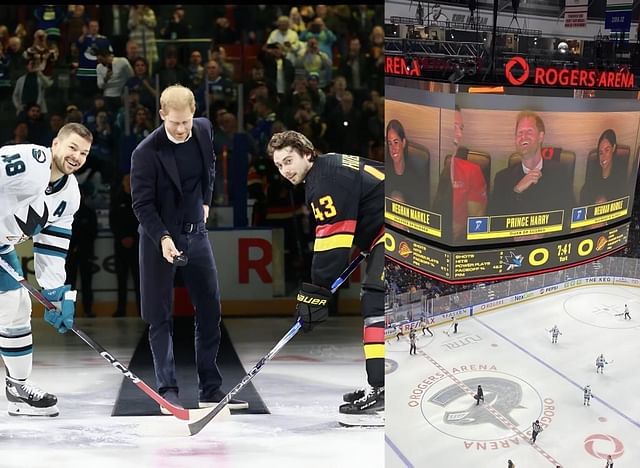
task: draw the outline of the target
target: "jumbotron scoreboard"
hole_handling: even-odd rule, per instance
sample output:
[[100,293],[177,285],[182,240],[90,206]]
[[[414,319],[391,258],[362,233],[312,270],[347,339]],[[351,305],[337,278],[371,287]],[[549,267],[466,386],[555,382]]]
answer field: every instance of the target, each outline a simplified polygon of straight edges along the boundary
[[509,244],[498,248],[455,251],[436,246],[432,243],[409,236],[388,227],[386,231],[386,252],[389,257],[404,265],[432,276],[450,282],[464,282],[492,278],[496,279],[508,276],[517,276],[564,268],[609,255],[624,247],[627,242],[629,227],[628,222],[619,226],[572,238],[555,240],[528,245]]
[[[640,102],[627,99],[579,99],[550,96],[495,95],[443,94],[387,85],[385,179],[386,256],[397,262],[445,282],[467,282],[527,275],[575,266],[620,251],[627,243],[637,178],[640,147]],[[537,171],[535,180],[528,183],[530,171]]]

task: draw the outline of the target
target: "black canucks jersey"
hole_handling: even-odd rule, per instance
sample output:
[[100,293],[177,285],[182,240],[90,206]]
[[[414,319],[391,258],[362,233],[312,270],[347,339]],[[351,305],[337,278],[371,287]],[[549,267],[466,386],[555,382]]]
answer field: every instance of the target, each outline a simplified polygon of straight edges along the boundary
[[311,272],[311,279],[314,284],[328,288],[345,267],[347,263],[351,247],[355,245],[362,251],[369,251],[374,244],[381,241],[384,230],[384,174],[376,162],[355,156],[334,153],[318,156],[305,179],[305,188],[306,202],[312,212],[316,222],[314,253]]

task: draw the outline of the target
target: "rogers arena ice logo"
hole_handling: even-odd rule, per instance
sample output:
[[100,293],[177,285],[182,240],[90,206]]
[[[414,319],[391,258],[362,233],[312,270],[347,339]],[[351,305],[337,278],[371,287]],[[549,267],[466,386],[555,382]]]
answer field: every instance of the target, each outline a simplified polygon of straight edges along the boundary
[[[525,443],[516,433],[516,429],[529,435],[531,421],[539,419],[544,429],[550,424],[555,414],[555,404],[552,398],[542,398],[532,385],[516,376],[497,371],[494,365],[479,364],[452,368],[449,372],[460,380],[456,382],[442,372],[437,372],[421,381],[412,391],[407,402],[408,406],[421,411],[423,417],[432,427],[445,435],[463,440],[465,449],[470,450],[490,450],[507,449]],[[480,384],[484,391],[484,401],[477,405],[469,391],[474,393]],[[499,420],[493,413],[498,412],[505,420]],[[483,434],[483,438],[479,439],[477,434]]]
[[[624,454],[624,444],[620,440],[613,436],[604,434],[594,434],[585,438],[584,445],[586,451],[595,458],[602,459],[606,459],[608,455],[611,455],[614,460],[620,457]],[[606,451],[600,451],[595,448],[595,444],[602,448],[606,448]]]

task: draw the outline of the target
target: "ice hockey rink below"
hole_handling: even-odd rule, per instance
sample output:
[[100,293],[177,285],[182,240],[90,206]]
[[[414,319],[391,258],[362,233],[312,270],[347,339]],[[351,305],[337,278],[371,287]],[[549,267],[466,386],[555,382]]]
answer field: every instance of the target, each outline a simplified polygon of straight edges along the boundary
[[[227,422],[213,421],[200,433],[192,437],[186,436],[186,424],[170,416],[136,417],[110,417],[123,375],[73,334],[60,335],[40,318],[34,318],[34,360],[33,383],[58,396],[60,415],[55,418],[25,418],[7,416],[4,391],[0,392],[0,467],[51,468],[130,468],[214,467],[218,468],[269,467],[350,467],[379,468],[384,464],[384,432],[382,428],[343,428],[336,422],[342,394],[362,386],[366,381],[361,340],[362,319],[358,317],[331,317],[328,322],[307,334],[299,333],[252,381],[272,414],[232,415]],[[244,367],[247,372],[280,340],[293,323],[291,318],[247,319],[225,319],[225,324]],[[88,333],[126,366],[145,326],[139,319],[81,319],[77,320],[77,326]],[[238,382],[224,381],[224,389],[228,390]],[[146,382],[154,388],[156,382]]]
[[[640,467],[640,372],[640,288],[620,285],[576,288],[479,314],[460,320],[458,333],[447,335],[448,324],[432,327],[434,338],[417,330],[418,355],[409,355],[409,337],[391,338],[386,343],[387,374],[386,467],[506,467],[508,458],[519,468],[551,468],[603,468],[607,454],[613,454],[616,467]],[[529,443],[532,421],[540,419],[543,429],[534,446]],[[609,363],[602,374],[596,374],[595,359],[602,352]],[[593,395],[590,407],[583,406],[583,386],[591,384]],[[477,406],[473,396],[479,383],[483,385],[485,402]],[[552,344],[549,331],[556,324],[561,332],[557,344]],[[624,320],[622,314],[626,302],[633,320]]]

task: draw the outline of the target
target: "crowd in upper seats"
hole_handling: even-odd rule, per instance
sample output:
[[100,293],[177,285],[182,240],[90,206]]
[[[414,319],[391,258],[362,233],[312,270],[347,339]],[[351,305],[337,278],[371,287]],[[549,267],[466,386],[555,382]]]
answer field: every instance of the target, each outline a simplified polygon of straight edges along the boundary
[[[313,234],[300,187],[296,189],[284,181],[266,158],[266,145],[273,133],[289,129],[304,133],[321,152],[342,152],[383,161],[384,107],[383,5],[4,5],[0,11],[0,140],[3,144],[32,143],[49,146],[60,127],[68,122],[81,122],[93,132],[94,140],[87,164],[77,176],[82,188],[84,208],[77,216],[78,224],[92,228],[74,231],[72,247],[77,250],[69,272],[92,257],[93,240],[100,230],[120,231],[119,226],[104,225],[105,214],[129,203],[128,180],[131,152],[159,124],[157,102],[162,89],[177,82],[193,90],[197,103],[196,116],[211,119],[218,167],[213,204],[238,204],[237,195],[256,201],[250,221],[253,225],[285,227],[287,274],[297,278],[303,272]],[[246,174],[232,173],[234,156],[247,159]],[[247,191],[233,191],[233,180],[247,181]],[[83,283],[91,281],[85,264]]]

